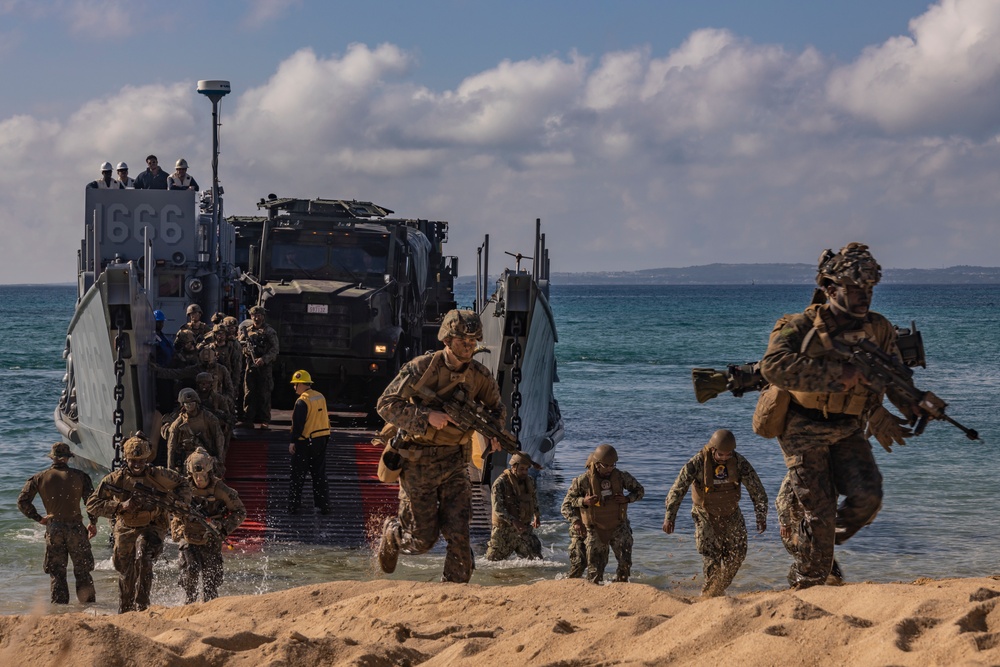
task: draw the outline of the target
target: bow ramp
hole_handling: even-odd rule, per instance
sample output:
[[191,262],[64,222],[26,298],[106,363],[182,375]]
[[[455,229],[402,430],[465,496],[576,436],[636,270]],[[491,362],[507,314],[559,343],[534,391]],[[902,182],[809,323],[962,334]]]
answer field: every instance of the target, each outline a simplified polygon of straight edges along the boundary
[[[334,424],[327,449],[327,475],[330,491],[330,514],[322,515],[312,504],[312,480],[307,476],[303,490],[301,508],[297,514],[288,514],[291,473],[291,456],[288,451],[290,436],[290,411],[274,411],[270,430],[236,429],[226,460],[226,483],[237,491],[247,508],[248,518],[232,536],[234,540],[249,546],[271,542],[311,543],[347,547],[365,547],[378,542],[384,517],[395,514],[398,508],[398,485],[379,482],[375,473],[383,447],[371,444],[375,431],[355,426]],[[474,543],[488,540],[490,528],[489,488],[476,482],[473,486],[473,509],[472,538]]]

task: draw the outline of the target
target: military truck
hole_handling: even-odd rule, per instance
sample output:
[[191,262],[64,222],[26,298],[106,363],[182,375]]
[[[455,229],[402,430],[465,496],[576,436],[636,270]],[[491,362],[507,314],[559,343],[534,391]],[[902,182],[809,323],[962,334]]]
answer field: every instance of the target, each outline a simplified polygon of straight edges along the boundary
[[392,218],[393,211],[373,203],[353,200],[280,198],[270,195],[256,204],[267,216],[236,216],[226,219],[236,230],[236,263],[245,268],[242,304],[258,303],[267,309],[267,321],[277,332],[281,349],[275,368],[275,391],[271,401],[276,408],[290,407],[296,398],[287,380],[296,369],[307,369],[333,409],[373,414],[376,399],[404,362],[437,345],[436,334],[443,315],[455,306],[453,287],[458,268],[457,258],[442,255],[448,232],[448,222]]

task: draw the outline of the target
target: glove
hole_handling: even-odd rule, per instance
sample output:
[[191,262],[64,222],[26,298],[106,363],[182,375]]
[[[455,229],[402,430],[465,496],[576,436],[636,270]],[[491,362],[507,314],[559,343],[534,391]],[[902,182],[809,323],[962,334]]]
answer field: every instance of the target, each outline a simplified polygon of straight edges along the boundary
[[870,413],[865,433],[866,437],[874,437],[887,452],[891,452],[893,443],[900,445],[905,445],[905,438],[912,437],[913,433],[911,429],[904,426],[908,421],[891,413],[883,406],[879,405]]

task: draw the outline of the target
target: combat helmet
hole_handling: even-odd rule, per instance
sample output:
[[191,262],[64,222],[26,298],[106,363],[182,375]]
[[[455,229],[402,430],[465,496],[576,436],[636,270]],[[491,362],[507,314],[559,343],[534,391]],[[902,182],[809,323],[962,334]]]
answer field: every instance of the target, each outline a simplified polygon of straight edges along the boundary
[[448,312],[443,319],[438,335],[438,340],[442,342],[451,337],[481,341],[483,337],[483,326],[479,315],[471,310],[459,310],[455,309]]
[[258,313],[266,315],[266,310],[263,306],[255,305],[248,310],[248,314],[253,315]]
[[215,458],[199,445],[187,458],[185,462],[186,470],[190,473],[197,473],[206,472],[211,475],[214,469],[215,463]]
[[210,345],[204,345],[199,351],[199,360],[206,364],[214,364],[218,359],[218,354],[215,348]]
[[180,390],[178,397],[178,403],[193,402],[201,403],[200,397],[196,390],[191,388],[185,388]]
[[122,454],[126,461],[147,461],[153,452],[151,446],[143,431],[138,431],[124,442],[122,446]]
[[204,313],[200,305],[196,303],[193,303],[188,306],[186,310],[186,314],[189,315],[196,312],[199,313]]
[[201,385],[204,383],[208,383],[214,387],[215,378],[211,373],[205,372],[201,372],[197,374],[195,379],[196,385]]
[[222,321],[222,325],[226,327],[235,327],[239,324],[236,318],[231,316],[226,316]]
[[618,460],[618,455],[616,450],[611,444],[600,444],[594,451],[588,460],[594,463],[601,463],[607,466],[612,466],[616,464]]
[[736,440],[734,435],[730,430],[724,429],[719,429],[713,433],[707,444],[708,448],[713,449],[721,453],[728,453],[733,452],[736,448]]
[[831,283],[839,285],[853,285],[863,288],[869,288],[875,286],[881,279],[881,268],[870,253],[867,245],[855,242],[850,242],[835,254],[829,248],[823,252],[819,259],[816,282],[822,289]]

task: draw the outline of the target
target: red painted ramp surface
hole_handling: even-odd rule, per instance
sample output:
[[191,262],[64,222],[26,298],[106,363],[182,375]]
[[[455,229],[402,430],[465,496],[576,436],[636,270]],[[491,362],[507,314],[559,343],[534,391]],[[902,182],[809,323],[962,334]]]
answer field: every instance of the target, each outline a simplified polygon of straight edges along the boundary
[[315,543],[343,546],[362,546],[369,542],[369,534],[376,535],[384,516],[396,513],[398,486],[379,483],[376,473],[381,448],[370,444],[373,432],[360,429],[337,429],[332,432],[327,450],[327,477],[330,489],[331,514],[323,515],[313,506],[312,481],[307,475],[299,512],[294,515],[288,513],[290,477],[289,430],[276,423],[271,430],[237,430],[231,444],[226,463],[226,482],[237,491],[247,508],[248,518],[232,537],[235,542],[250,544],[269,541]]

